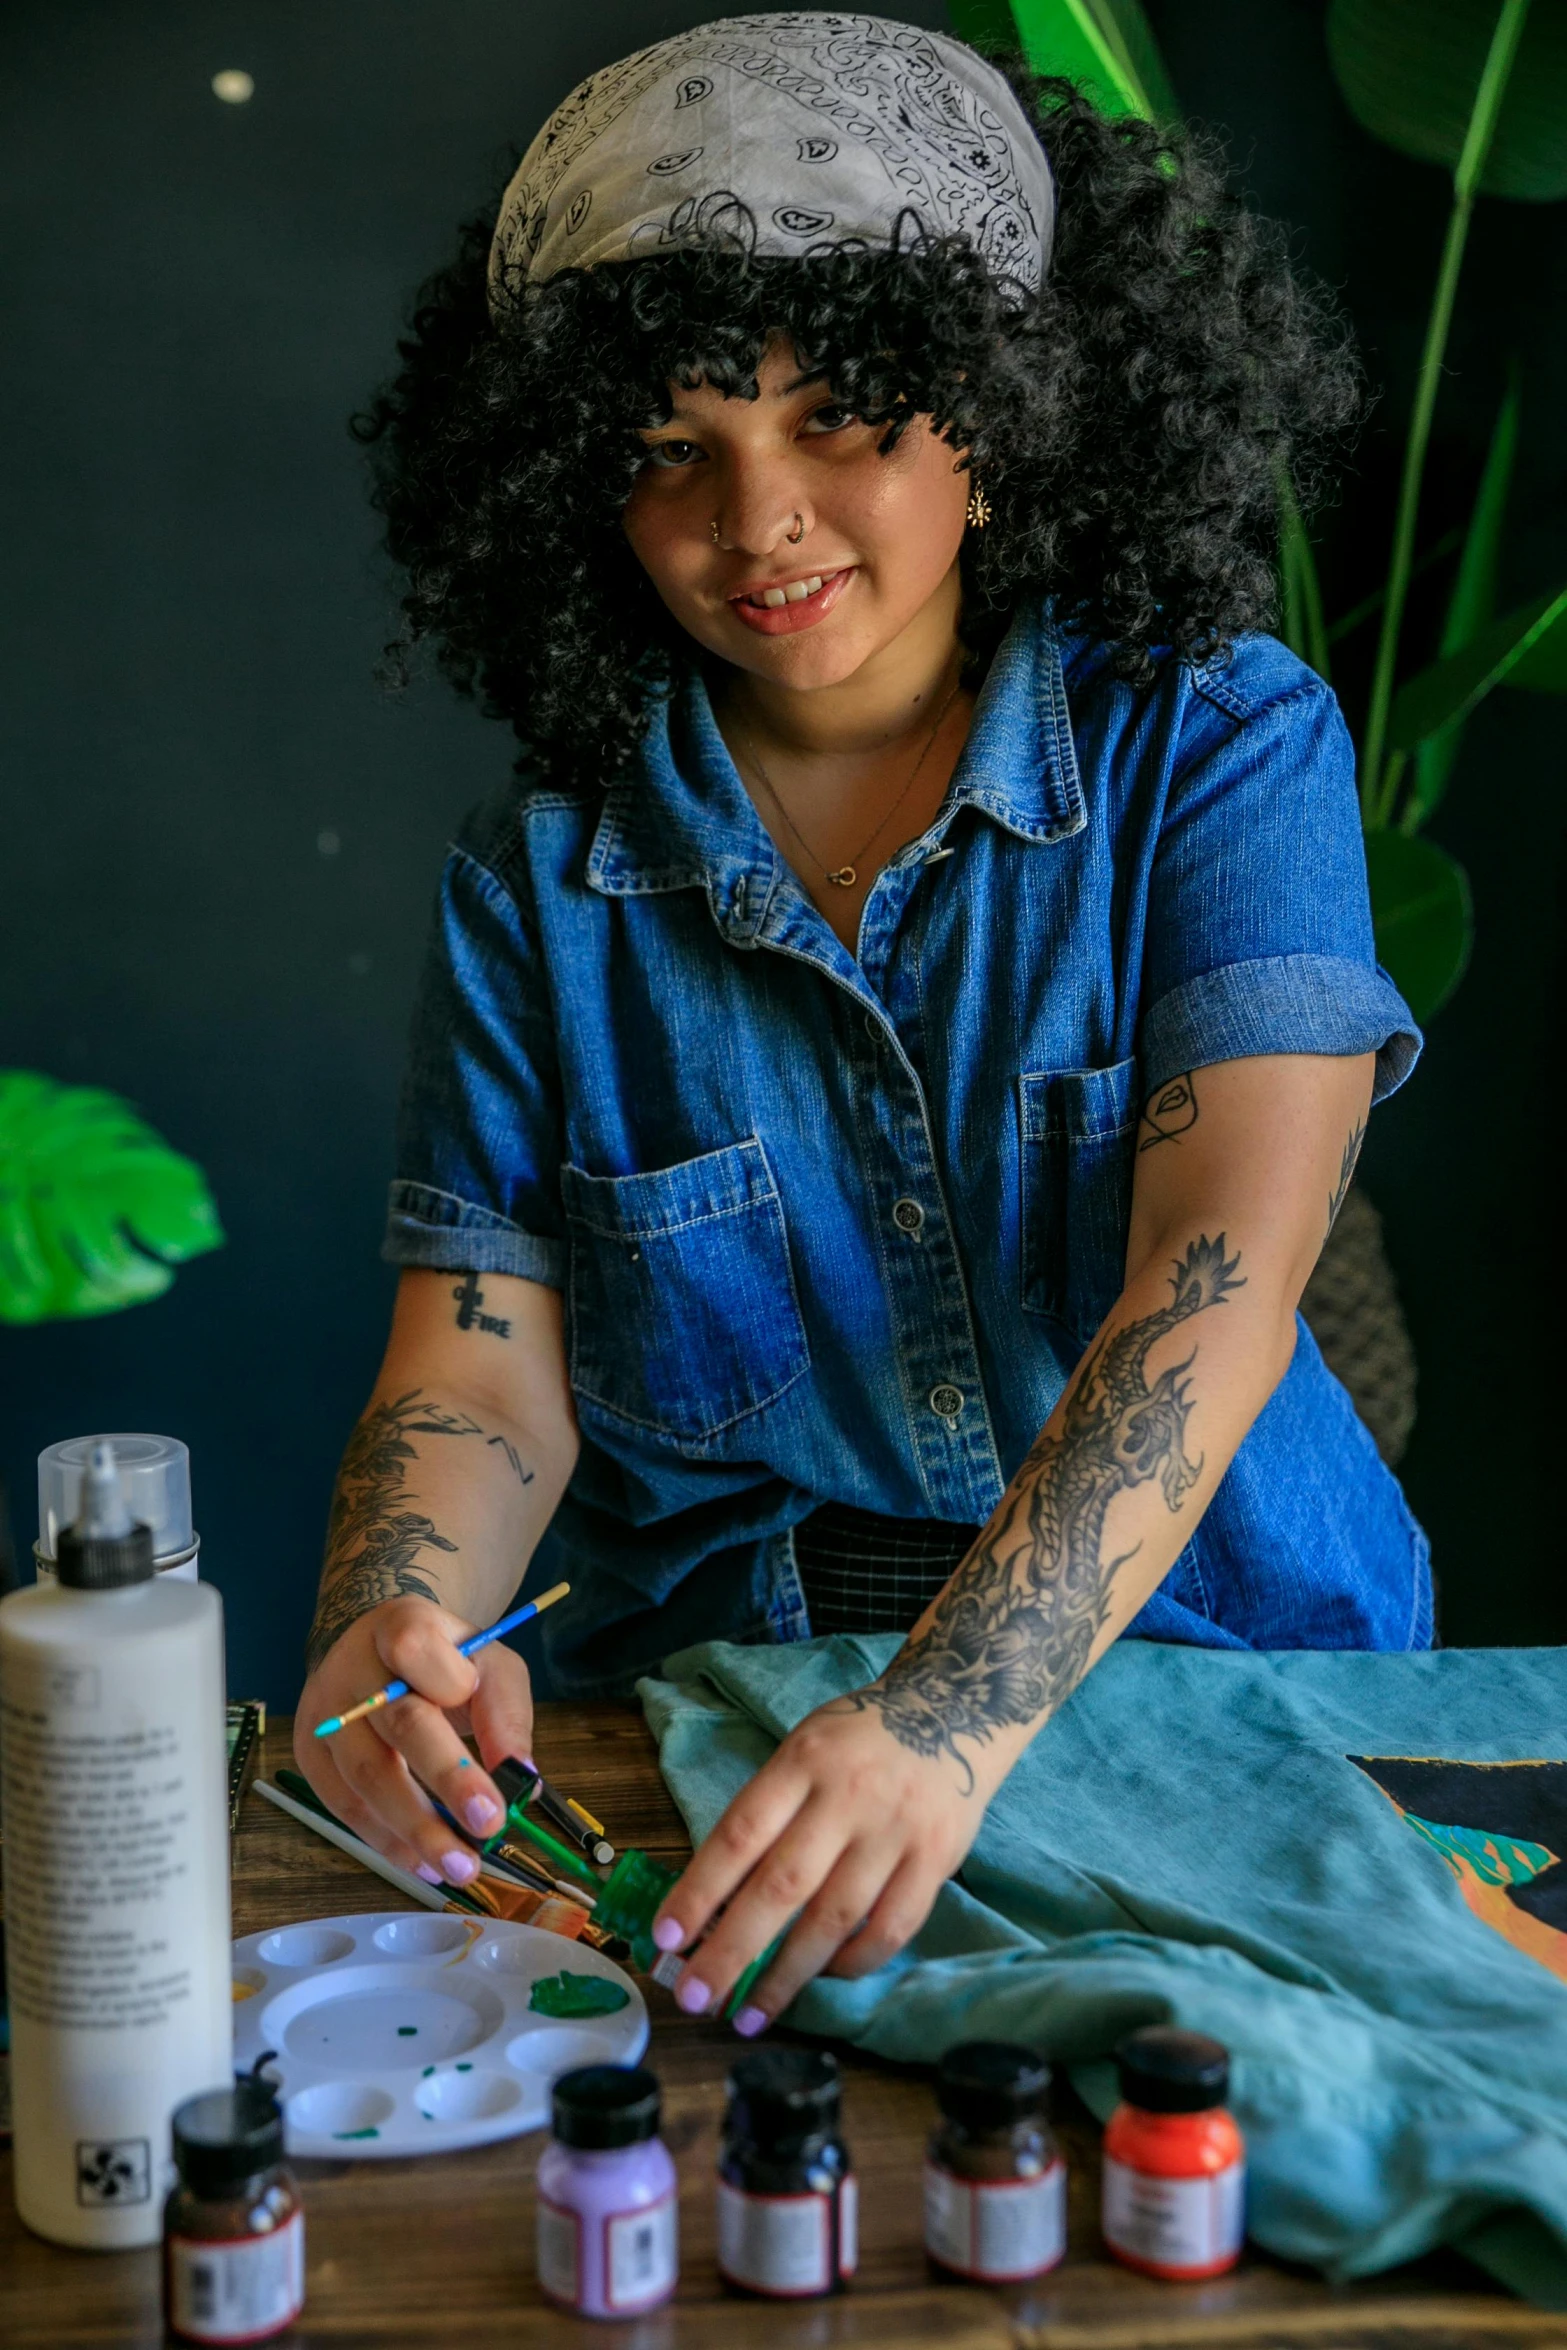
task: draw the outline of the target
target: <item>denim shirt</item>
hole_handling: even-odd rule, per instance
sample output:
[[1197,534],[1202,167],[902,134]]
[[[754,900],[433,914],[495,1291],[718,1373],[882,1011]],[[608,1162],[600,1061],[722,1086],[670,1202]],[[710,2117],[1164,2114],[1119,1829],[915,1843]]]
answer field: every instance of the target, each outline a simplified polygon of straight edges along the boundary
[[[561,1289],[582,1452],[546,1543],[573,1580],[572,1603],[549,1616],[551,1673],[563,1694],[609,1694],[689,1640],[808,1635],[789,1529],[821,1502],[977,1525],[989,1518],[1123,1281],[1139,1103],[1169,1076],[1247,1054],[1377,1052],[1377,1095],[1399,1084],[1420,1048],[1411,1014],[1375,961],[1350,745],[1332,693],[1277,642],[1258,635],[1210,670],[1167,661],[1143,691],[1116,679],[1099,641],[1063,636],[1037,608],[1018,616],[994,660],[939,814],[879,875],[863,909],[857,958],[840,943],[771,842],[729,758],[699,676],[654,716],[638,762],[596,798],[534,782],[510,786],[472,814],[446,862],[414,1024],[385,1254],[397,1264],[517,1275]],[[1404,1648],[1430,1642],[1427,1549],[1394,1481],[1302,1322],[1292,1361],[1135,1633],[1220,1646]]]

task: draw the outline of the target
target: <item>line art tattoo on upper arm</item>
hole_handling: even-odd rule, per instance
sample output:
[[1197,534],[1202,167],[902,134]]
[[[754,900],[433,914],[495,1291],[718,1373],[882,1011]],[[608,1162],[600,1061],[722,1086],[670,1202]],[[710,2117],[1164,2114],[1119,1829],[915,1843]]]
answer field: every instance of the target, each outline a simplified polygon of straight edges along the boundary
[[1029,1725],[1061,1703],[1084,1677],[1118,1570],[1135,1551],[1105,1560],[1102,1537],[1109,1506],[1118,1494],[1157,1478],[1170,1512],[1178,1512],[1204,1466],[1184,1449],[1195,1351],[1147,1382],[1146,1359],[1158,1341],[1244,1284],[1222,1235],[1194,1240],[1172,1269],[1170,1305],[1118,1327],[1100,1339],[1077,1373],[1058,1429],[1037,1438],[993,1522],[936,1602],[932,1622],[905,1645],[879,1681],[836,1702],[856,1711],[875,1710],[898,1742],[924,1757],[950,1754],[975,1781],[960,1739],[984,1745],[1003,1727]]
[[1151,1130],[1138,1144],[1139,1154],[1165,1141],[1178,1141],[1195,1123],[1199,1114],[1193,1074],[1186,1072],[1172,1078],[1153,1092],[1144,1104],[1140,1123]]
[[1352,1181],[1366,1134],[1366,1121],[1363,1117],[1356,1124],[1345,1143],[1342,1157],[1340,1173],[1334,1190],[1329,1199],[1327,1233],[1331,1233]]
[[475,1420],[432,1403],[417,1389],[371,1407],[356,1425],[339,1469],[329,1524],[321,1588],[306,1650],[307,1668],[312,1671],[346,1628],[368,1609],[395,1597],[416,1596],[436,1602],[437,1594],[415,1565],[422,1550],[456,1553],[458,1544],[438,1532],[429,1516],[403,1505],[417,1498],[406,1491],[407,1470],[418,1454],[411,1437],[468,1437],[484,1433]]
[[517,1450],[504,1435],[493,1435],[487,1439],[488,1446],[500,1448],[522,1485],[526,1486],[532,1482],[534,1473],[524,1468]]

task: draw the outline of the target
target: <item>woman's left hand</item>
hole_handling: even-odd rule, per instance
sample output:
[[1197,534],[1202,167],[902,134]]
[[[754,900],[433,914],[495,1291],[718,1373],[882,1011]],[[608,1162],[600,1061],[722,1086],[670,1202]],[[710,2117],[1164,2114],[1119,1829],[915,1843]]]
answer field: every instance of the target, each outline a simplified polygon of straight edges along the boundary
[[660,1908],[653,1933],[661,1948],[697,1949],[675,1992],[688,2014],[720,2007],[744,1969],[794,1917],[793,1932],[735,2020],[736,2030],[751,2037],[782,2012],[816,1973],[858,1977],[882,1966],[919,1930],[943,1882],[961,1863],[979,1826],[990,1784],[972,1782],[951,1756],[927,1759],[897,1741],[873,1703],[836,1700],[800,1723],[724,1813]]

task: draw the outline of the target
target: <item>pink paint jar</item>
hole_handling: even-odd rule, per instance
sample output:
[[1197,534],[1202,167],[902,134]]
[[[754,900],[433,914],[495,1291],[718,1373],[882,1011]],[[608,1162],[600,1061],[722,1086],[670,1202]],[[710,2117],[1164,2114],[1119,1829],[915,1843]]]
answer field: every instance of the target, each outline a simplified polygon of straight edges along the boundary
[[657,2079],[648,2069],[599,2065],[566,2072],[552,2086],[553,2135],[540,2160],[537,2177],[537,2264],[540,2287],[553,2301],[579,2315],[610,2320],[650,2310],[670,2297],[678,2276],[677,2179],[671,2156],[658,2135],[661,2099]]

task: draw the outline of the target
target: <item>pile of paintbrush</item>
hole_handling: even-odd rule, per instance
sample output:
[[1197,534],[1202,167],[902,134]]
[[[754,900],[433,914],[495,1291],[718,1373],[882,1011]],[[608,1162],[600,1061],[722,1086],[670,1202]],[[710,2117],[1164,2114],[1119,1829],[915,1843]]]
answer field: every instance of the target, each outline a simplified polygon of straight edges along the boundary
[[[599,1823],[524,1764],[507,1762],[495,1776],[510,1809],[506,1829],[480,1849],[480,1874],[470,1885],[433,1887],[385,1858],[336,1818],[299,1773],[279,1769],[276,1783],[259,1778],[255,1791],[423,1906],[513,1920],[602,1947],[609,1938],[591,1923],[590,1910],[597,1882],[584,1860],[615,1857]],[[522,1818],[523,1806],[541,1809],[561,1833],[561,1838]],[[544,1864],[546,1858],[564,1862],[574,1883]],[[515,1832],[524,1823],[539,1849],[533,1851]]]

